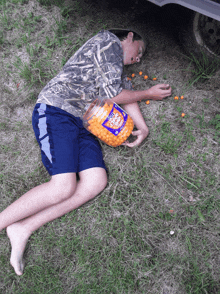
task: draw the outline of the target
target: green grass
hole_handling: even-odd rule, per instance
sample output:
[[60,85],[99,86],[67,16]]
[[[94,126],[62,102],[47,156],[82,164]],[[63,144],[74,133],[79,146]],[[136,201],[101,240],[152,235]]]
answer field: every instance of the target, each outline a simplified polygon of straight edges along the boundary
[[220,63],[219,58],[216,57],[215,59],[211,60],[203,53],[201,53],[201,55],[199,59],[195,56],[192,53],[191,56],[186,56],[186,57],[189,61],[189,65],[187,69],[186,68],[187,72],[189,70],[191,74],[191,78],[189,79],[185,85],[186,89],[188,89],[195,84],[196,85],[198,85],[198,83],[204,83],[215,75],[216,71],[219,69]]
[[[44,226],[31,236],[25,252],[25,267],[24,276],[17,277],[9,264],[10,252],[10,245],[4,230],[0,233],[0,293],[12,294],[35,293],[95,293],[155,294],[164,293],[193,294],[220,293],[219,266],[220,159],[219,148],[220,138],[219,129],[220,97],[215,85],[219,78],[219,72],[212,72],[200,67],[196,78],[191,62],[180,55],[173,39],[169,39],[171,49],[161,51],[161,43],[166,44],[168,36],[161,36],[150,21],[146,25],[146,33],[149,39],[149,47],[142,63],[126,68],[129,77],[133,71],[137,75],[132,81],[135,89],[148,88],[158,83],[169,83],[173,90],[172,96],[162,101],[151,101],[148,106],[143,102],[138,103],[150,131],[150,135],[139,147],[131,149],[124,147],[111,148],[102,143],[104,158],[109,171],[108,184],[105,190],[93,200],[74,211]],[[97,5],[88,1],[73,1],[68,4],[58,0],[54,1],[2,0],[0,4],[0,63],[1,67],[0,134],[0,171],[1,211],[21,195],[32,188],[51,179],[41,163],[40,151],[35,139],[31,124],[31,116],[38,94],[47,82],[57,74],[65,63],[86,40],[103,28],[110,27],[129,27],[133,24],[129,14],[123,14],[118,11],[101,11]],[[180,96],[184,94],[184,99],[174,100],[174,96]],[[145,74],[150,77],[146,80],[142,79]],[[143,76],[138,75],[139,70],[143,71]],[[153,81],[151,77],[157,77],[157,81]]]

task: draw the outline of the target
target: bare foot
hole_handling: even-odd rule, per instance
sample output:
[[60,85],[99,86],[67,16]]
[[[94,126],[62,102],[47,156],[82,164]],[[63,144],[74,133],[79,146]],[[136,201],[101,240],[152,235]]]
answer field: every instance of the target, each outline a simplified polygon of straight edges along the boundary
[[17,223],[15,223],[7,227],[7,234],[10,240],[12,249],[11,252],[10,262],[14,269],[16,274],[18,275],[22,275],[23,273],[24,266],[23,255],[28,239],[30,235],[24,228],[21,224]]

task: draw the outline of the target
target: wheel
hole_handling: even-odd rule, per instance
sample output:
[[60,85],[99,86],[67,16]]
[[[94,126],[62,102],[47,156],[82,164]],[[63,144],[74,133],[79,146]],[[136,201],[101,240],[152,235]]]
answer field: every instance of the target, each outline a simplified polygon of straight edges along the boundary
[[189,54],[192,54],[197,57],[200,57],[205,54],[209,60],[216,60],[220,61],[220,22],[197,12],[193,12],[187,22],[181,29],[180,34],[180,39],[184,47]]

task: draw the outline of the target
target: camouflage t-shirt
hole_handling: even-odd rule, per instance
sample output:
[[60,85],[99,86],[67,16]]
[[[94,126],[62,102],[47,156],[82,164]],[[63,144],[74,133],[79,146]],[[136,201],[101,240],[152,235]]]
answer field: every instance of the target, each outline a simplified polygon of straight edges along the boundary
[[82,117],[84,110],[89,104],[99,96],[105,98],[111,98],[116,96],[124,89],[132,90],[132,86],[130,81],[127,81],[126,77],[123,73],[123,53],[120,41],[115,35],[108,31],[103,30],[86,42],[68,61],[64,66],[61,72],[48,83],[43,89],[38,96],[37,103],[43,103],[57,107],[58,107],[77,117]]

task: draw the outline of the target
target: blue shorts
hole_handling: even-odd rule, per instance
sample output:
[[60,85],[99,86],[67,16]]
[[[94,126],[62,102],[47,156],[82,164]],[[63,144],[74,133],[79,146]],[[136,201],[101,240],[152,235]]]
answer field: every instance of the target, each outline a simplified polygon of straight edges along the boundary
[[41,103],[37,103],[34,109],[32,119],[32,123],[36,138],[41,150],[42,161],[49,174],[52,175],[63,173],[68,173],[72,172],[77,173],[86,169],[97,167],[101,167],[106,169],[103,159],[100,143],[97,138],[84,128],[82,121],[79,117],[75,117],[69,113],[59,108]]

